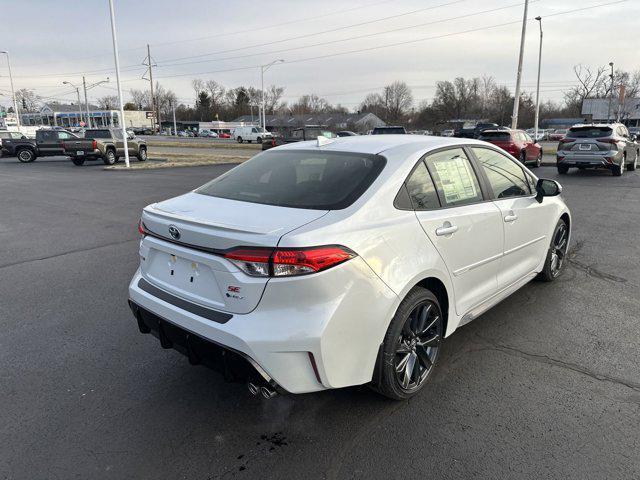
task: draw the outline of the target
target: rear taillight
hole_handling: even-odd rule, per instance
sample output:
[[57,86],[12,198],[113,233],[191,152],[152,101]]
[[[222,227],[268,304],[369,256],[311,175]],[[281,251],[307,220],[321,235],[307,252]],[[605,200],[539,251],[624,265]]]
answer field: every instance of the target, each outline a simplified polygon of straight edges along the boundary
[[138,231],[140,235],[144,237],[145,236],[147,235],[147,232],[145,228],[144,224],[141,219],[138,224]]
[[566,143],[570,143],[576,140],[569,138],[563,138],[559,140],[560,145],[561,144]]
[[305,248],[263,248],[239,247],[228,252],[223,255],[250,276],[275,277],[293,276],[310,274],[325,270],[355,257],[357,255],[346,247],[333,245]]
[[602,139],[597,139],[597,142],[604,143],[612,144],[616,145],[618,141],[612,138],[600,138]]
[[275,147],[276,145],[276,140],[274,139],[272,139],[271,143],[272,147]]
[[94,138],[92,141],[92,149],[95,150],[97,149],[97,142]]

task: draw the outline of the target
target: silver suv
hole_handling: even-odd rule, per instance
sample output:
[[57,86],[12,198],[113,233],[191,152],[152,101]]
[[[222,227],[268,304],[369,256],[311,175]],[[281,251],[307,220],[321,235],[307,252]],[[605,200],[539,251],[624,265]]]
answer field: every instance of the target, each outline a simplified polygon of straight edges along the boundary
[[614,122],[614,124],[592,124],[576,125],[568,130],[566,137],[559,142],[557,153],[557,169],[560,174],[566,174],[571,166],[581,169],[590,168],[605,168],[611,170],[615,176],[621,176],[626,168],[633,172],[636,168],[640,151],[640,146],[635,142],[635,137],[630,134],[625,125]]

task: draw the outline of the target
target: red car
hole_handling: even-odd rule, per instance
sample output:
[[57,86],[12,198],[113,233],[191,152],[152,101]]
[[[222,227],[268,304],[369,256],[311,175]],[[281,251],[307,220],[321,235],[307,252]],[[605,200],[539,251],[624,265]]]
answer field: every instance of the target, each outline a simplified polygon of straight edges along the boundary
[[218,138],[227,139],[231,138],[231,135],[229,133],[225,133],[223,132],[218,134]]
[[559,129],[549,133],[548,137],[550,141],[559,141],[563,140],[566,136],[568,131],[567,129]]
[[486,130],[481,133],[479,139],[493,144],[501,148],[519,160],[522,164],[533,164],[530,166],[538,167],[541,165],[543,153],[541,146],[536,142],[525,132],[521,130]]

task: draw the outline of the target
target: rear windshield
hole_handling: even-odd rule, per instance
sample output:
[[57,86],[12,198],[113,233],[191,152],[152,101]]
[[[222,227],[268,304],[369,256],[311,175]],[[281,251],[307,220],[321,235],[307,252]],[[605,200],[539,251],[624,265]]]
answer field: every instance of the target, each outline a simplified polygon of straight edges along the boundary
[[399,127],[397,128],[374,128],[372,134],[405,134],[406,132],[404,128],[403,127]]
[[483,132],[479,138],[486,141],[511,141],[511,136],[510,132]]
[[381,156],[340,152],[329,152],[297,150],[295,151],[270,151],[257,156],[196,190],[197,193],[228,199],[293,208],[333,210],[346,208],[362,195],[383,169],[386,161]]
[[111,133],[110,131],[105,129],[106,130],[86,130],[85,133],[84,138],[91,139],[111,139],[112,137]]
[[608,136],[612,134],[612,129],[609,127],[575,127],[577,128],[572,128],[568,131],[567,136],[573,138],[595,138],[604,137]]

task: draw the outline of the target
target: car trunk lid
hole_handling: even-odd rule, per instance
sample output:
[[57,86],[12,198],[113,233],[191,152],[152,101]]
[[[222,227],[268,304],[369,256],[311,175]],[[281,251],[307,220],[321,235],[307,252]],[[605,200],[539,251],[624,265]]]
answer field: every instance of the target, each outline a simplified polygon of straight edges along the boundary
[[235,247],[246,246],[276,247],[281,237],[288,232],[323,216],[328,211],[290,208],[231,200],[191,192],[176,198],[149,206],[143,211],[142,222],[149,235],[141,242],[140,254],[142,275],[147,281],[168,292],[203,306],[232,313],[247,313],[256,308],[269,277],[252,277],[244,273],[233,263],[224,257],[224,252]]

